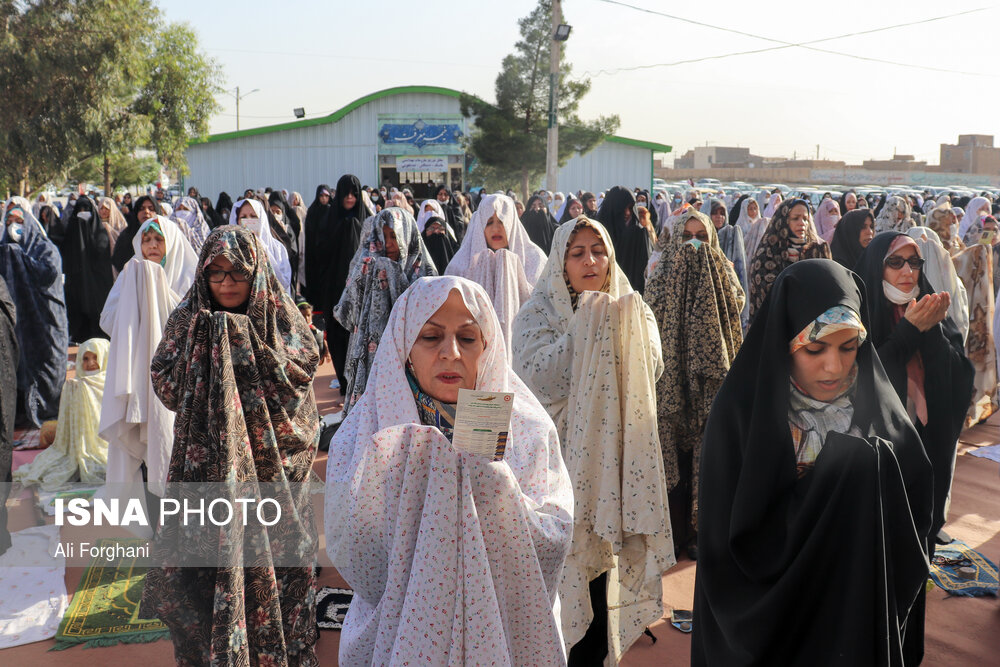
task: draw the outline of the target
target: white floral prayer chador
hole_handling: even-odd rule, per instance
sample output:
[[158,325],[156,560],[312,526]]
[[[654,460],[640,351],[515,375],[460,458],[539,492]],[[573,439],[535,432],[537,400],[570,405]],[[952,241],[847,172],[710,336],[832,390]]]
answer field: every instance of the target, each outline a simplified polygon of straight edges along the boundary
[[[326,534],[328,555],[355,593],[340,636],[340,665],[558,665],[566,662],[559,626],[557,586],[572,536],[572,490],[551,418],[521,380],[511,371],[496,315],[482,287],[458,277],[424,278],[416,281],[397,299],[382,336],[364,395],[341,426],[330,446],[326,495]],[[478,362],[477,390],[514,392],[510,436],[502,462],[458,452],[438,427],[424,425],[405,368],[409,352],[423,326],[456,290],[481,329],[486,346]]]
[[559,588],[563,632],[568,650],[582,638],[593,618],[588,582],[607,571],[609,663],[615,664],[644,630],[663,615],[661,574],[675,563],[662,456],[658,437],[655,382],[663,370],[658,327],[651,311],[618,267],[608,233],[599,222],[586,223],[601,236],[608,251],[610,275],[605,292],[582,292],[575,310],[564,272],[564,256],[577,220],[570,220],[556,231],[547,265],[530,300],[523,307],[514,322],[515,369],[543,404],[555,421],[574,488],[574,536]]
[[[510,344],[512,323],[522,304],[528,300],[545,264],[545,254],[530,238],[517,216],[513,200],[505,195],[486,195],[472,217],[461,246],[447,267],[445,274],[465,277],[484,287],[494,306],[507,346],[508,359],[511,358]],[[508,248],[494,251],[488,247],[485,234],[488,221],[495,214],[503,224],[508,238]]]

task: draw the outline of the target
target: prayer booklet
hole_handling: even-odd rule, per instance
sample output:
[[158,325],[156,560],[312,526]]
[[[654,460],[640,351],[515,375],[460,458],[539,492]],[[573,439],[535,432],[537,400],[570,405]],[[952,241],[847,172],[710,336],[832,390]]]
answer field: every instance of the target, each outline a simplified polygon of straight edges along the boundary
[[508,439],[514,394],[506,392],[491,392],[460,389],[456,411],[452,445],[459,451],[487,456],[494,461],[502,460]]

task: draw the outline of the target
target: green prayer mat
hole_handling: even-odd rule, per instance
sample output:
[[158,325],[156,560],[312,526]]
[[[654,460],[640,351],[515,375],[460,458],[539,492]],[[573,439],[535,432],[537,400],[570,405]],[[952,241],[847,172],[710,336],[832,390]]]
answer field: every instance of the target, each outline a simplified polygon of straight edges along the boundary
[[[121,643],[146,643],[169,637],[168,628],[157,619],[142,619],[138,617],[139,605],[144,585],[146,568],[136,566],[136,558],[121,558],[108,562],[105,558],[94,557],[84,573],[77,590],[56,634],[54,650],[61,650],[81,644],[88,648],[111,646]],[[144,546],[148,541],[136,538],[106,538],[97,541],[97,545]]]

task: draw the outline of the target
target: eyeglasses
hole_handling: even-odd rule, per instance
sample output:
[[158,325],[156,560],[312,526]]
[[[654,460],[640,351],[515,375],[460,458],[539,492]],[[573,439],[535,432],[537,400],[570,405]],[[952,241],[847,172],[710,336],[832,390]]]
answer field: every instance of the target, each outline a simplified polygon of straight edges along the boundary
[[231,278],[234,283],[243,283],[248,282],[248,276],[244,273],[235,269],[229,271],[225,271],[217,269],[211,269],[206,272],[207,280],[211,283],[223,283],[227,276]]
[[911,256],[905,259],[896,255],[888,257],[883,263],[890,268],[897,270],[902,269],[904,264],[908,264],[912,271],[920,271],[925,263],[925,259],[915,256]]

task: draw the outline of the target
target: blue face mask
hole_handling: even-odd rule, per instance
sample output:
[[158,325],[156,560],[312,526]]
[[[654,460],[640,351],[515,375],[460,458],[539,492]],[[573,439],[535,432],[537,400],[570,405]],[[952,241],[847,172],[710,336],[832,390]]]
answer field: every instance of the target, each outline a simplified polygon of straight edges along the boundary
[[696,249],[694,250],[699,250],[703,242],[703,241],[700,240],[696,238],[693,238],[685,242],[691,245]]

